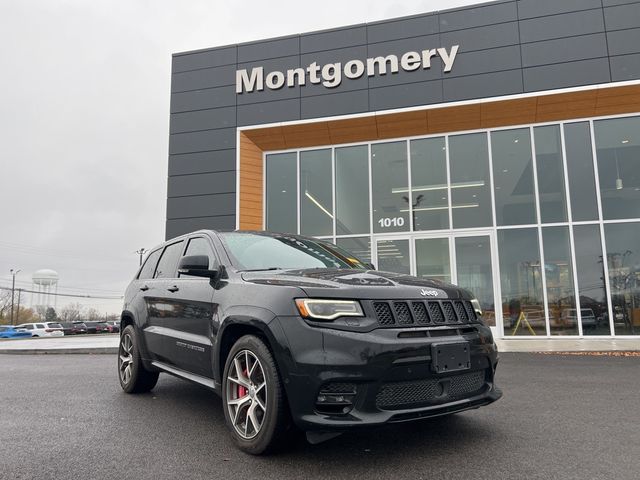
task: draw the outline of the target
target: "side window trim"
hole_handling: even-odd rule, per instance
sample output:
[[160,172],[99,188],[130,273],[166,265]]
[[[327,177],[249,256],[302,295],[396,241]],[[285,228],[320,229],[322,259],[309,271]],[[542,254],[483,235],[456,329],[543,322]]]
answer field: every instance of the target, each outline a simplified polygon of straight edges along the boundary
[[176,244],[181,243],[182,244],[182,248],[178,257],[178,261],[173,272],[172,273],[177,276],[168,277],[161,277],[164,278],[178,278],[177,275],[177,265],[180,259],[184,254],[187,243],[184,238],[178,240],[171,243],[166,244],[162,250],[162,252],[157,261],[152,278],[153,279],[157,279],[158,267],[166,252],[169,248]]
[[193,239],[197,239],[199,238],[204,239],[209,247],[211,254],[212,252],[214,262],[212,266],[220,266],[221,264],[220,260],[214,245],[212,241],[207,236],[201,235],[193,235],[195,236],[189,237],[182,255],[184,257],[186,254],[190,243]]
[[[140,275],[142,274],[144,267],[145,269],[146,264],[153,255],[160,251],[161,252],[165,249],[161,247],[154,250],[149,253],[147,257],[143,263],[140,267],[137,276],[136,274],[136,279],[140,279]],[[154,278],[158,263],[161,257],[161,253],[156,260],[150,277],[145,279],[147,280],[151,280]]]

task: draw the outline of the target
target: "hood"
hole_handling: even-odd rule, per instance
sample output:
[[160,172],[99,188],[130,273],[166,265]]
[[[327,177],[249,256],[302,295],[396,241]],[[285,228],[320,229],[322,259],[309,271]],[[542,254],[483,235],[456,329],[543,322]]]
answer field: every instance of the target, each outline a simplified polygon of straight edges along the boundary
[[371,270],[313,268],[307,269],[255,272],[242,272],[243,281],[262,284],[300,287],[309,297],[352,298],[360,299],[453,298],[472,298],[468,292],[453,285],[441,281],[401,274]]

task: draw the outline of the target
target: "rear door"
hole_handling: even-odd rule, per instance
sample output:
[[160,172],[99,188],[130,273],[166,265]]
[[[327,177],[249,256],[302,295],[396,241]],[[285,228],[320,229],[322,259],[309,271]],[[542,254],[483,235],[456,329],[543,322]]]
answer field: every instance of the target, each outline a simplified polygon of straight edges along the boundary
[[[212,378],[212,321],[217,310],[214,301],[214,282],[208,278],[188,276],[182,276],[169,282],[172,288],[167,299],[171,315],[166,316],[164,326],[167,335],[165,339],[168,359],[173,366],[195,374]],[[208,237],[197,235],[189,238],[185,251],[183,256],[204,255],[209,258],[209,269],[217,269],[219,264],[210,241]]]

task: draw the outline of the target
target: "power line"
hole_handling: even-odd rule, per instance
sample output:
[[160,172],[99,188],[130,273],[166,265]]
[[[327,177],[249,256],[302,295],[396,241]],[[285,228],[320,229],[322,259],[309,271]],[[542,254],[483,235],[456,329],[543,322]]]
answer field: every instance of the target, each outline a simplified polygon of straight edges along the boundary
[[[95,299],[116,300],[125,298],[122,296],[98,296],[82,294],[54,293],[52,292],[47,295],[66,297],[84,298]],[[24,292],[31,293],[42,293],[37,291],[26,289],[21,288],[20,290]],[[12,291],[11,287],[0,286],[0,290],[7,290]]]

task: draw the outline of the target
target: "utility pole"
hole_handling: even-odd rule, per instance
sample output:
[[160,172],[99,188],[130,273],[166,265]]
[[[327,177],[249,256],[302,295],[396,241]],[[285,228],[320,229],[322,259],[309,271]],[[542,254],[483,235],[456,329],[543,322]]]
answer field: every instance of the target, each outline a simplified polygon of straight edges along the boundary
[[147,250],[143,247],[133,253],[139,254],[139,265],[142,265],[142,262],[143,256],[146,252]]
[[10,317],[12,326],[14,323],[14,306],[15,284],[15,277],[21,270],[14,271],[13,269],[9,269],[12,276],[11,305],[11,313]]
[[19,324],[20,322],[20,311],[21,293],[22,289],[18,288],[18,297],[16,313],[16,324]]

